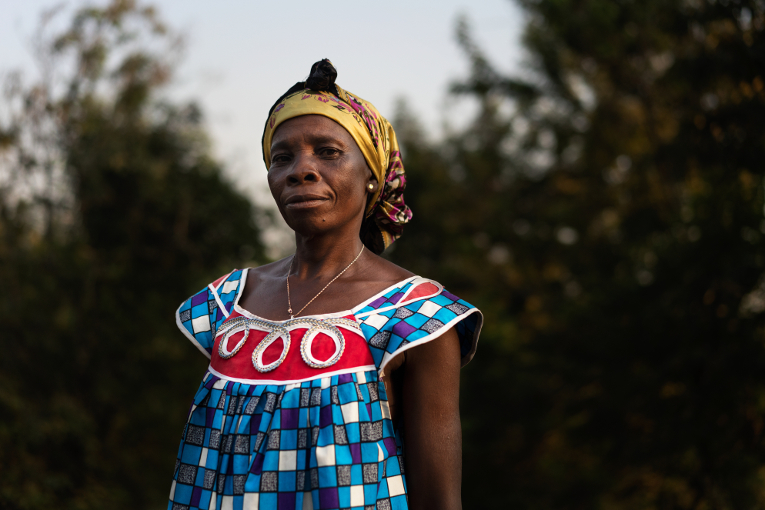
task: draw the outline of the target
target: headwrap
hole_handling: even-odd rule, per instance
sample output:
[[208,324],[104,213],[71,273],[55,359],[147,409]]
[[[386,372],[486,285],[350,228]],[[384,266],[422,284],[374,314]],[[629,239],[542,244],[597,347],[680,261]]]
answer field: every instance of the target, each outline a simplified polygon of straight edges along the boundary
[[313,64],[309,78],[304,82],[297,82],[271,107],[262,138],[263,154],[266,167],[270,167],[270,148],[273,135],[277,127],[283,122],[294,117],[313,114],[328,117],[346,129],[356,142],[379,185],[377,190],[369,201],[360,233],[361,238],[366,247],[378,254],[400,237],[404,226],[412,217],[412,212],[404,202],[403,193],[406,183],[405,173],[396,136],[391,124],[377,110],[372,104],[334,84],[337,73],[329,60],[325,59]]

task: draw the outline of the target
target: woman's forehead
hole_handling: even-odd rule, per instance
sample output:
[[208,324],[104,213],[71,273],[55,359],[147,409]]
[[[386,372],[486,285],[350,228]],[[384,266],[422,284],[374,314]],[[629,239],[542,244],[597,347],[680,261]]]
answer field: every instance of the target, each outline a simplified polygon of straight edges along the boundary
[[272,140],[272,144],[284,139],[298,136],[305,137],[324,137],[339,138],[345,141],[353,141],[352,137],[344,127],[335,121],[327,117],[320,115],[312,114],[295,117],[282,122],[275,130]]

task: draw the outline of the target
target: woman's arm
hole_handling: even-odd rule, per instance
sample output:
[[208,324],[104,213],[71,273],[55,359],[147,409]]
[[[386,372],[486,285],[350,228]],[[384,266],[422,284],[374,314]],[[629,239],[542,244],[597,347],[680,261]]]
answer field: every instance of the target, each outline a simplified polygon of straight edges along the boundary
[[431,509],[456,510],[461,509],[461,484],[462,466],[461,429],[459,411],[459,385],[460,353],[459,338],[453,327],[436,339],[406,351],[406,357],[403,368],[402,406],[405,467],[409,505],[412,510]]

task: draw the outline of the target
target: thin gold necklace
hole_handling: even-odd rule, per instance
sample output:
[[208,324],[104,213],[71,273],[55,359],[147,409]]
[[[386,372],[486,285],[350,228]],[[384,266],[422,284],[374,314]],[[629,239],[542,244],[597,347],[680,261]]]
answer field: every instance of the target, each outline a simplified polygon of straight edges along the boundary
[[302,308],[294,315],[291,304],[290,294],[289,277],[292,270],[295,257],[293,256],[288,273],[286,278],[288,299],[288,314],[290,314],[291,319],[294,319],[296,315],[300,315],[314,300],[336,280],[343,274],[358,260],[364,249],[364,244],[352,262],[347,266],[328,283]]

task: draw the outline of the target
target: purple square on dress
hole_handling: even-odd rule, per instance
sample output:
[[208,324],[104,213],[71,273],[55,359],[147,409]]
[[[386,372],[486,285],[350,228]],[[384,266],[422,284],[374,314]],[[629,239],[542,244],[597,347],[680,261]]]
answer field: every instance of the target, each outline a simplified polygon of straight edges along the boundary
[[205,384],[205,388],[210,389],[212,388],[215,383],[216,382],[220,379],[219,378],[215,376],[211,376],[207,382]]
[[252,415],[250,422],[250,435],[254,435],[258,433],[262,417],[262,414]]
[[320,413],[320,427],[324,427],[332,424],[332,407],[329,405],[321,408]]
[[206,417],[206,426],[207,428],[211,428],[213,426],[216,410],[217,409],[209,407],[207,408]]
[[371,302],[368,306],[373,308],[377,308],[387,301],[387,299],[383,296]]
[[232,393],[233,388],[235,383],[232,381],[230,381],[225,384],[226,394],[230,396]]
[[461,299],[445,290],[443,290],[441,294],[443,296],[444,296],[453,301],[459,301],[459,299]]
[[404,321],[401,321],[394,325],[392,329],[392,333],[402,338],[406,338],[408,335],[417,330],[418,329],[410,325]]
[[342,384],[350,382],[354,381],[353,380],[352,374],[346,373],[348,374],[342,374],[338,376],[338,384]]
[[262,468],[265,456],[261,453],[259,451],[256,455],[251,467],[250,472],[259,476],[262,472]]
[[298,428],[299,414],[299,409],[289,408],[281,408],[281,415],[280,428],[284,430],[287,429],[294,429]]
[[371,404],[366,404],[368,415],[371,422],[372,416],[372,409]]
[[196,306],[203,303],[207,302],[207,292],[206,290],[192,297],[192,306]]
[[397,447],[395,441],[392,437],[386,437],[383,441],[385,445],[386,449],[388,453],[391,457],[396,455]]
[[361,457],[361,443],[350,443],[350,448],[353,464],[359,464],[362,462]]
[[337,488],[327,488],[319,490],[319,496],[320,508],[339,508],[339,501],[338,492]]
[[194,487],[194,488],[191,499],[191,506],[198,506],[201,496],[202,492],[202,488],[200,487]]
[[394,304],[398,302],[404,294],[405,293],[399,292],[397,292],[397,293],[390,297],[387,301],[392,304]]
[[279,493],[278,498],[277,510],[294,510],[296,507],[296,492],[290,492],[288,493]]
[[221,320],[224,316],[220,308],[217,308],[216,311],[216,319],[215,317],[216,322]]

